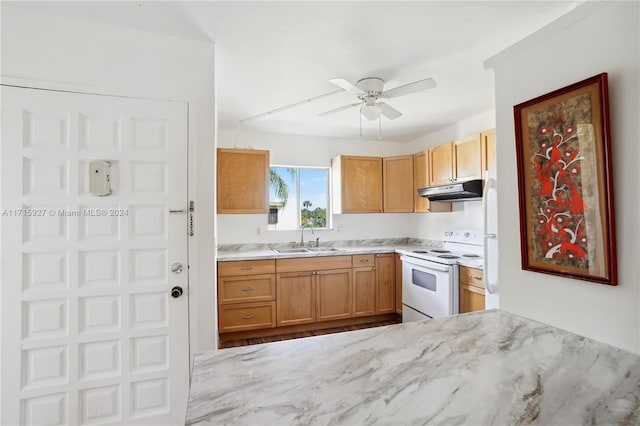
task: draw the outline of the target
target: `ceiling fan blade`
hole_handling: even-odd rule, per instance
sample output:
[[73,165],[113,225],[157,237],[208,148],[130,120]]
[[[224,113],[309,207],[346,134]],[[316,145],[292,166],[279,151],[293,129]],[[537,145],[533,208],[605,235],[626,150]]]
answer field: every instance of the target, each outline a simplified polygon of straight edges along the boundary
[[398,118],[403,114],[397,110],[386,103],[381,102],[376,104],[381,108],[381,113],[387,118],[391,120]]
[[329,115],[361,105],[362,103],[363,102],[359,102],[354,104],[346,105],[320,114],[318,115],[323,117]]
[[358,94],[365,93],[362,90],[348,81],[344,79],[338,78],[334,79],[330,79],[329,82],[345,90],[353,93]]
[[380,97],[389,99],[390,98],[394,98],[418,92],[434,88],[437,86],[434,80],[430,78],[427,78],[390,89],[383,92]]

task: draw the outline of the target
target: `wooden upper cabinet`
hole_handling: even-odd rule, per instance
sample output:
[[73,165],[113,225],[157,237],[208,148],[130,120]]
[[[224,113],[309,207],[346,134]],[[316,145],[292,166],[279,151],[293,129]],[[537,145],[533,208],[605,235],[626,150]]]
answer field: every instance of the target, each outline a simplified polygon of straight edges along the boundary
[[391,213],[410,212],[414,212],[414,186],[413,182],[414,178],[414,163],[412,155],[406,155],[383,158],[383,211]]
[[451,183],[454,177],[453,171],[454,157],[453,143],[450,142],[431,149],[430,154],[429,181],[431,186],[438,185],[443,185]]
[[483,177],[482,158],[482,146],[480,134],[476,134],[472,136],[453,142],[454,153],[453,157],[455,166],[453,179],[456,181],[464,181],[474,179],[480,179]]
[[259,150],[229,149],[218,148],[217,153],[217,213],[221,214],[228,213],[268,213],[268,207],[269,181],[268,177],[270,164],[269,159],[269,151]]
[[483,152],[483,170],[495,172],[496,170],[496,129],[491,129],[481,133],[481,137]]
[[482,179],[483,175],[483,164],[482,159],[483,151],[480,134],[475,135],[438,146],[430,150],[430,185],[445,185],[450,183],[470,180],[475,179]]
[[346,156],[339,156],[332,159],[333,195],[333,213],[339,214],[344,213],[377,213],[382,212],[383,206],[382,190],[383,186],[382,158],[378,157]]
[[426,150],[413,155],[414,165],[414,188],[413,192],[414,196],[414,212],[449,212],[452,210],[452,206],[450,202],[430,202],[427,198],[418,196],[418,189],[430,186],[429,179],[429,151]]

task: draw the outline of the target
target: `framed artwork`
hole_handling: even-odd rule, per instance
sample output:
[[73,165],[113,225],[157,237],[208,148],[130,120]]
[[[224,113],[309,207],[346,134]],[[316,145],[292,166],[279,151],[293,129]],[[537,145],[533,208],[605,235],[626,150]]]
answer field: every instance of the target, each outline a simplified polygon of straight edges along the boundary
[[514,106],[518,178],[522,266],[526,270],[617,286],[617,272],[614,217],[614,205],[609,127],[607,74],[603,73]]

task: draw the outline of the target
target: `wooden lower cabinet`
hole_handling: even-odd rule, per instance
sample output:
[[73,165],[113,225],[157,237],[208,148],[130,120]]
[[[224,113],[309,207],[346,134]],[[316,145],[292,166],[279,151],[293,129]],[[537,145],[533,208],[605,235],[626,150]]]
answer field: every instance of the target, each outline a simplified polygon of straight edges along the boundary
[[351,268],[338,270],[321,271],[315,272],[315,277],[317,316],[317,321],[324,321],[348,318],[353,317],[353,301],[352,272]]
[[400,254],[395,254],[395,271],[396,301],[395,305],[397,314],[402,314],[402,263]]
[[314,272],[291,272],[285,273],[277,274],[276,287],[277,300],[276,304],[277,308],[277,325],[282,326],[312,323],[316,321],[315,290],[316,282]]
[[459,312],[462,313],[485,310],[485,288],[483,274],[482,270],[474,268],[460,267],[459,272],[459,278],[460,284],[459,291],[460,295],[459,304]]
[[376,314],[392,313],[396,311],[395,298],[396,289],[395,268],[395,253],[388,253],[384,254],[375,254],[376,283]]
[[374,266],[370,266],[366,267],[358,267],[353,269],[354,293],[354,317],[375,315],[376,311],[376,272]]
[[307,258],[292,258],[264,261],[219,262],[218,274],[219,331],[223,340],[240,336],[264,336],[300,330],[310,330],[331,327],[331,324],[344,325],[366,323],[369,316],[374,321],[386,321],[395,317],[397,311],[396,300],[402,300],[396,292],[396,253],[391,253],[345,256],[327,256]]
[[252,330],[267,328],[272,328],[276,326],[276,317],[275,302],[266,302],[262,303],[252,303],[223,305],[219,307],[219,328],[221,333]]

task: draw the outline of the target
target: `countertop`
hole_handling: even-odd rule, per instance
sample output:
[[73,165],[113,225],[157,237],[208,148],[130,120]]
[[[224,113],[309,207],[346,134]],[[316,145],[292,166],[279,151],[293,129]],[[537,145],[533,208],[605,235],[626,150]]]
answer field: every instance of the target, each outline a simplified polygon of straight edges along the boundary
[[491,310],[425,321],[400,324],[351,332],[200,353],[195,355],[186,424],[243,424],[248,425],[303,424],[407,424],[508,425],[533,423],[544,425],[612,424],[635,425],[640,422],[640,357],[604,344],[499,310]]
[[[413,250],[436,248],[441,247],[441,245],[435,244],[411,244],[407,243],[393,244],[386,244],[376,245],[364,245],[336,246],[336,251],[326,251],[295,253],[278,253],[272,249],[264,247],[257,248],[253,247],[240,245],[234,246],[235,250],[221,250],[217,252],[217,261],[239,261],[269,259],[300,258],[347,255],[387,253],[392,252],[404,254]],[[458,265],[483,269],[483,262],[471,259],[458,259]]]

